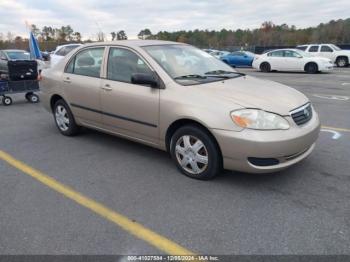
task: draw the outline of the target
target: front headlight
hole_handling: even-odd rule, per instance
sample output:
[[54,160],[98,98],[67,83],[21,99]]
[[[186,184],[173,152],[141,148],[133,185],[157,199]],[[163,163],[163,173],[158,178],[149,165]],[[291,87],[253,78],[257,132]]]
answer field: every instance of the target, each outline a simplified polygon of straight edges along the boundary
[[288,121],[281,116],[276,114],[267,112],[262,110],[254,109],[244,109],[231,112],[231,117],[234,123],[241,127],[246,128],[252,129],[267,130],[276,130],[280,129],[285,130],[290,128]]

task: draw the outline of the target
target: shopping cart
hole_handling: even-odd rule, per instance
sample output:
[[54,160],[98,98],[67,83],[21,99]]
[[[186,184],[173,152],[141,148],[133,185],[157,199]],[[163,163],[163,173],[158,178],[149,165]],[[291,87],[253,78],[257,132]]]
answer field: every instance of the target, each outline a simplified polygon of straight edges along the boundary
[[0,80],[0,98],[2,95],[2,104],[6,106],[8,106],[12,104],[12,98],[7,95],[12,94],[25,93],[25,97],[29,102],[34,103],[38,103],[39,101],[39,96],[34,93],[39,91],[39,84],[37,80],[20,80],[16,81],[6,80]]

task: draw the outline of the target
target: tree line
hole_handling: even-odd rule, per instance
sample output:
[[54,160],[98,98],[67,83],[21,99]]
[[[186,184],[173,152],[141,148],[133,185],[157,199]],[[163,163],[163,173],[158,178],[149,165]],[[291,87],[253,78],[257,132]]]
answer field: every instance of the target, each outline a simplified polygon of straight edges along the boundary
[[[229,49],[238,46],[244,48],[255,46],[294,46],[299,44],[314,43],[323,43],[350,44],[350,18],[346,19],[332,20],[327,23],[322,23],[315,27],[299,28],[285,24],[277,25],[270,21],[263,22],[260,28],[252,29],[239,29],[235,30],[227,29],[223,29],[219,31],[211,30],[184,30],[172,32],[165,31],[161,31],[154,34],[147,28],[140,31],[137,36],[140,39],[155,39],[182,42],[194,45],[201,48]],[[37,38],[40,46],[42,50],[52,50],[59,44],[71,42],[83,42],[104,41],[111,38],[112,41],[129,39],[125,30],[114,31],[107,35],[101,30],[96,33],[96,37],[92,39],[82,37],[81,33],[76,31],[69,25],[56,28],[49,26],[45,26],[40,29],[36,25],[32,25],[30,29]],[[10,32],[5,35],[0,32],[0,49],[7,48],[13,48],[28,49],[28,39],[17,36]]]

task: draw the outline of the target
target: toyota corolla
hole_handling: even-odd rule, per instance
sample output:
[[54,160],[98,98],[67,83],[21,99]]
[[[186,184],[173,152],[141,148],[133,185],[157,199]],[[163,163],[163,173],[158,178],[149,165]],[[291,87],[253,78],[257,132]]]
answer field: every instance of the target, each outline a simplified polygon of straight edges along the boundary
[[293,88],[270,81],[262,80],[239,73],[221,61],[192,46],[180,43],[148,40],[128,40],[106,43],[96,43],[82,46],[72,52],[55,66],[43,72],[41,84],[43,105],[52,113],[58,129],[63,135],[70,136],[77,135],[82,126],[119,136],[169,152],[180,171],[191,178],[208,179],[218,174],[222,168],[250,173],[264,173],[278,171],[295,164],[306,158],[313,151],[320,129],[319,118],[308,98]]

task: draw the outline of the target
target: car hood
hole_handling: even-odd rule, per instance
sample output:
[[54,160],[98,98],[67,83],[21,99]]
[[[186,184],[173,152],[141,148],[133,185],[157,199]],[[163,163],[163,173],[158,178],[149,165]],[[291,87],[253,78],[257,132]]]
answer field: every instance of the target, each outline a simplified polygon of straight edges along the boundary
[[222,102],[233,103],[245,108],[256,108],[271,112],[277,113],[281,115],[289,115],[290,111],[307,103],[309,100],[304,94],[292,88],[272,81],[263,80],[248,76],[240,77],[217,82],[210,83],[198,86],[202,92],[207,92],[210,97],[215,98]]
[[342,51],[337,51],[337,55],[341,55],[350,56],[350,50],[340,50]]

